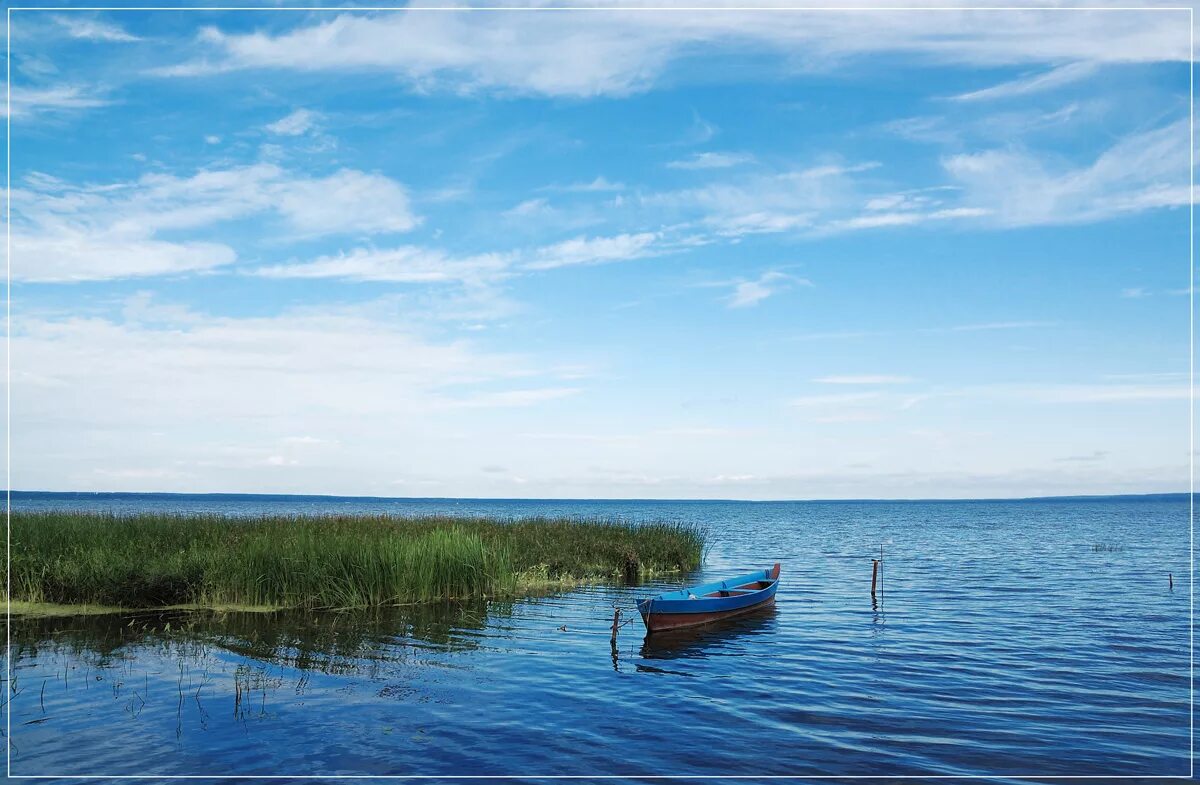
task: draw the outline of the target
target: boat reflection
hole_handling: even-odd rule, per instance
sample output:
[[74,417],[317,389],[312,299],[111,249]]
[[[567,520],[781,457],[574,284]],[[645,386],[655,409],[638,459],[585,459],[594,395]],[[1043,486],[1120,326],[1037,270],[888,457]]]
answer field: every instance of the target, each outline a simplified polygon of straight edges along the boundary
[[[647,634],[640,652],[643,659],[654,660],[667,660],[700,657],[721,653],[727,650],[744,648],[753,638],[772,633],[777,629],[777,607],[773,605],[745,615],[717,621],[703,626]],[[660,670],[651,666],[639,665],[637,669],[651,671]]]

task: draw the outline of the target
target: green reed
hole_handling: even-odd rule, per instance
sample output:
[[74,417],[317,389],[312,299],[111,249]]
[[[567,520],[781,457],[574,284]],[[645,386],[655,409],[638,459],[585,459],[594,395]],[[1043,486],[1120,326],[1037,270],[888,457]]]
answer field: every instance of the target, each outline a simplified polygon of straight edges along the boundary
[[701,563],[704,533],[696,527],[670,523],[639,524],[593,519],[523,519],[368,516],[270,516],[246,519],[212,515],[119,515],[72,512],[15,512],[12,516],[12,599],[17,602],[148,607],[176,605],[225,605],[318,608],[368,607],[456,598],[513,596],[584,581],[611,579],[633,562],[642,573],[693,569]]

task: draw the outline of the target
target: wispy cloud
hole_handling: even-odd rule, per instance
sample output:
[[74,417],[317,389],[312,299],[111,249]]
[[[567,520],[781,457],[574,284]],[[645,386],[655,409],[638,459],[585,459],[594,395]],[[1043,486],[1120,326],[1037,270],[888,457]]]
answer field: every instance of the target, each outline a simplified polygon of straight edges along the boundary
[[554,190],[571,193],[610,192],[616,192],[623,191],[626,186],[622,183],[610,181],[602,175],[600,175],[590,181],[573,183],[561,186],[550,186],[550,190]]
[[1054,165],[1028,152],[1003,149],[949,156],[942,162],[947,173],[964,189],[961,206],[983,210],[991,222],[1006,226],[1017,226],[1087,222],[1158,208],[1186,205],[1189,201],[1188,168],[1188,122],[1178,121],[1155,129],[1126,136],[1104,151],[1090,164],[1073,168]]
[[100,90],[77,85],[58,85],[40,88],[17,86],[11,87],[11,116],[15,119],[24,118],[40,114],[48,114],[72,112],[111,105],[113,102]]
[[910,15],[883,10],[868,14],[832,14],[816,12],[696,14],[683,21],[677,13],[609,11],[590,15],[587,27],[578,26],[572,14],[534,13],[505,15],[394,13],[368,16],[346,13],[279,32],[228,33],[211,27],[200,38],[210,53],[201,59],[158,70],[163,75],[191,75],[247,68],[291,69],[303,71],[380,69],[425,89],[479,90],[488,89],[561,96],[621,95],[646,89],[676,60],[685,56],[698,41],[720,50],[750,48],[796,68],[795,52],[805,52],[805,61],[823,65],[869,54],[915,54],[935,61],[989,66],[1073,62],[1153,62],[1188,59],[1188,36],[1167,14],[1063,13],[1038,12],[996,14],[964,8],[961,12],[922,15],[918,25]]
[[920,327],[903,330],[841,330],[814,332],[797,335],[792,339],[805,341],[851,339],[915,333],[926,334],[966,333],[1017,330],[1057,327],[1059,322],[1036,320],[1027,320],[1023,321],[1003,321],[929,327]]
[[306,133],[314,128],[320,115],[310,110],[302,108],[296,110],[282,118],[265,126],[266,130],[274,134],[285,136],[298,136]]
[[881,390],[828,394],[806,395],[790,399],[789,404],[795,407],[816,407],[833,408],[849,405],[855,406],[869,401],[876,404],[876,411],[883,410],[898,412],[910,410],[932,401],[955,398],[982,401],[1003,401],[1050,405],[1075,404],[1121,404],[1152,403],[1174,400],[1187,400],[1189,391],[1187,384],[1075,383],[995,383],[991,384],[951,387],[932,387],[916,393]]
[[921,328],[921,332],[972,332],[1039,328],[1059,326],[1057,322],[1040,320],[1025,320],[1023,321],[1006,321],[973,323],[943,327]]
[[692,121],[684,135],[676,144],[689,145],[695,145],[706,144],[719,134],[720,129],[715,124],[704,119],[697,111],[693,110],[692,115]]
[[771,296],[794,286],[813,286],[812,281],[777,271],[767,271],[754,280],[745,280],[733,282],[733,291],[730,295],[727,302],[729,308],[744,308],[754,306]]
[[1095,62],[1080,62],[1060,66],[1048,71],[1026,76],[986,88],[957,95],[949,99],[956,101],[973,101],[1007,99],[1055,89],[1074,83],[1091,76],[1099,70],[1099,65]]
[[897,375],[875,374],[864,374],[862,375],[837,375],[821,377],[813,379],[814,382],[824,384],[853,385],[883,385],[908,384],[916,381],[912,377]]
[[860,202],[854,175],[878,167],[875,161],[857,164],[827,164],[792,168],[772,173],[745,174],[694,188],[645,194],[640,197],[643,205],[696,217],[711,232],[723,237],[737,237],[746,235],[809,231],[827,221],[832,214],[844,213]]
[[633,234],[623,234],[606,237],[579,237],[541,248],[534,252],[524,266],[531,270],[542,270],[569,266],[586,265],[636,259],[651,255],[655,252],[654,244],[659,238],[658,233],[644,232]]
[[1078,455],[1072,455],[1053,459],[1057,462],[1078,463],[1093,463],[1105,460],[1110,455],[1110,451],[1101,450],[1097,450],[1090,453]]
[[188,177],[150,173],[135,181],[96,185],[74,185],[45,176],[27,178],[25,185],[11,193],[14,217],[12,274],[16,280],[58,282],[119,278],[202,270],[232,263],[238,254],[229,245],[208,239],[189,239],[186,234],[254,215],[275,215],[281,223],[278,230],[291,236],[316,236],[355,232],[393,233],[411,230],[419,221],[411,210],[405,187],[387,177],[346,169],[324,177],[300,176],[268,163],[228,169],[205,170]]
[[702,152],[685,159],[670,161],[665,165],[669,168],[687,170],[695,170],[729,168],[754,161],[754,156],[748,153],[730,152]]
[[398,283],[462,283],[479,285],[492,281],[508,268],[514,257],[502,254],[486,254],[457,258],[449,256],[443,251],[415,246],[402,246],[397,248],[383,250],[369,249],[357,249],[349,253],[322,257],[308,262],[271,265],[254,269],[252,274],[263,277],[304,279],[333,278],[356,281],[372,281]]
[[808,395],[792,398],[788,404],[795,407],[815,407],[832,406],[847,404],[858,404],[870,401],[877,401],[882,399],[882,393],[876,392],[855,392],[845,393]]
[[65,30],[70,37],[78,39],[107,42],[134,42],[143,40],[139,37],[131,34],[117,24],[92,16],[85,16],[79,13],[57,15],[53,17],[54,21]]
[[463,256],[454,256],[440,249],[409,245],[388,249],[360,248],[347,253],[325,256],[308,261],[294,261],[255,268],[250,274],[267,278],[328,279],[423,284],[455,283],[473,287],[488,287],[515,275],[566,267],[611,263],[646,257],[670,250],[654,245],[661,238],[656,232],[598,237],[580,237],[547,246]]
[[545,198],[533,198],[521,202],[504,212],[504,216],[526,218],[536,216],[544,216],[553,212],[554,209]]

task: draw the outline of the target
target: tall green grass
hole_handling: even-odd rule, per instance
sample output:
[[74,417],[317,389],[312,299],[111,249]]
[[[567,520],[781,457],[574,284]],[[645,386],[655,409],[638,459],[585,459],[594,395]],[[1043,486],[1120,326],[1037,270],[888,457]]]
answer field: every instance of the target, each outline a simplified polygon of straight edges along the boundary
[[382,516],[274,516],[248,519],[209,515],[117,515],[70,512],[17,512],[12,515],[12,600],[21,602],[148,607],[191,604],[321,608],[367,607],[455,598],[512,596],[579,581],[611,578],[634,562],[642,572],[688,570],[700,565],[704,544],[704,534],[695,527],[666,523],[635,524],[588,519],[531,519],[515,520],[438,517],[409,518]]

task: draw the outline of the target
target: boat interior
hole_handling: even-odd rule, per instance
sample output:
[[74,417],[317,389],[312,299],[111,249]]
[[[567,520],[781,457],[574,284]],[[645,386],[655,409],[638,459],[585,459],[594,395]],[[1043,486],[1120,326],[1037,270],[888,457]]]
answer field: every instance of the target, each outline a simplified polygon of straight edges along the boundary
[[714,597],[726,597],[735,596],[753,593],[770,587],[774,581],[765,580],[761,580],[727,589],[721,589],[701,596],[713,598]]

